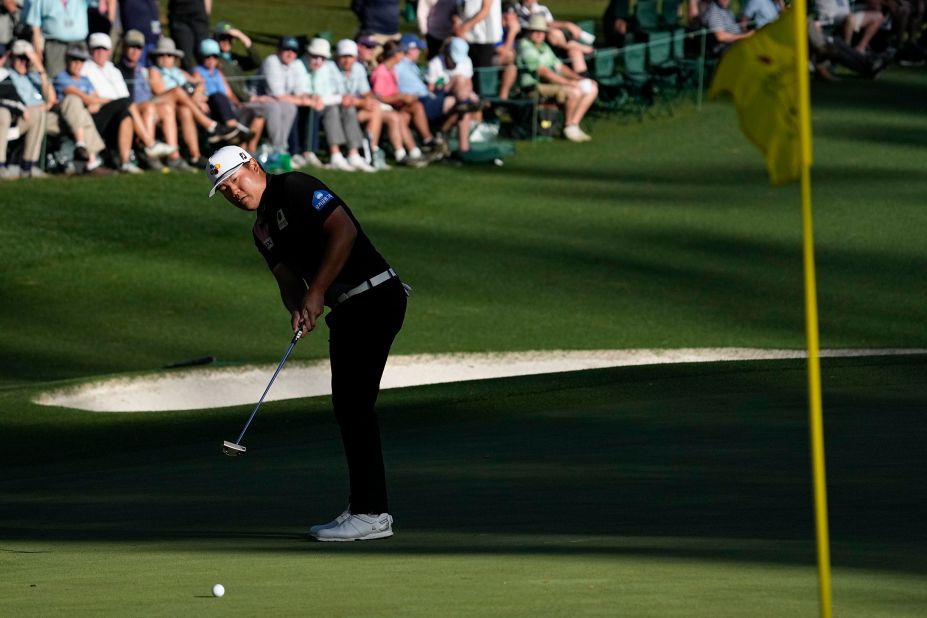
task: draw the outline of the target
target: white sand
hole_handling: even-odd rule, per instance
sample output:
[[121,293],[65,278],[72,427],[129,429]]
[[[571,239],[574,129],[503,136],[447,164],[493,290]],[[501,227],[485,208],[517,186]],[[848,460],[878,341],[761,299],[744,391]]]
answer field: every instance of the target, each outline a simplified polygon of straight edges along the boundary
[[[699,349],[647,349],[519,352],[515,353],[479,354],[417,355],[391,357],[382,380],[382,389],[422,385],[622,366],[679,363],[804,358],[806,353],[800,350],[737,348],[703,348]],[[156,374],[97,382],[70,389],[47,392],[37,398],[35,403],[100,412],[129,412],[183,410],[254,404],[266,387],[276,365],[272,365],[225,368],[199,368],[163,371]],[[328,361],[301,363],[290,361],[283,369],[264,401],[327,395],[331,394]],[[926,349],[843,349],[822,351],[821,357],[877,356],[927,353]]]

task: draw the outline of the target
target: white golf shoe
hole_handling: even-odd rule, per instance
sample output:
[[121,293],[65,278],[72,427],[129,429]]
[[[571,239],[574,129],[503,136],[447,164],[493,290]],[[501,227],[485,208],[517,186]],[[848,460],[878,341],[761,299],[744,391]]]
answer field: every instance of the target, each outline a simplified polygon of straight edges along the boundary
[[311,536],[315,537],[320,530],[337,526],[341,524],[351,516],[350,509],[350,505],[339,515],[333,520],[325,524],[320,524],[312,526],[309,531]]
[[346,519],[333,526],[320,528],[312,534],[318,541],[343,541],[370,540],[391,537],[393,533],[392,528],[393,518],[387,513],[380,514],[350,514]]

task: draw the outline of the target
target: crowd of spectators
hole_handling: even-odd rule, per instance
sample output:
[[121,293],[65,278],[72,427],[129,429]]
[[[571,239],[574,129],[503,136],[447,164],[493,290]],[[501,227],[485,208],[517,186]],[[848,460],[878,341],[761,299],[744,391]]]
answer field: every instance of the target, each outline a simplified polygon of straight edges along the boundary
[[[593,138],[581,125],[597,99],[600,88],[588,67],[597,38],[575,23],[560,19],[536,0],[417,0],[415,16],[420,35],[400,33],[400,0],[350,0],[360,26],[354,38],[331,41],[325,36],[280,36],[275,52],[261,59],[246,32],[224,21],[210,26],[211,0],[169,0],[164,21],[171,36],[162,33],[162,16],[155,0],[0,0],[0,179],[45,176],[47,168],[81,174],[140,173],[145,169],[197,171],[205,165],[203,149],[230,142],[296,167],[313,166],[373,173],[398,165],[423,167],[443,158],[466,159],[476,133],[492,110],[480,91],[477,70],[498,72],[495,103],[528,91],[562,106],[564,139],[586,143]],[[923,0],[815,0],[815,16],[808,25],[816,73],[830,79],[832,62],[873,77],[893,59],[909,64],[923,63]],[[776,19],[782,7],[781,0],[745,0],[740,17],[732,12],[730,0],[688,0],[680,5],[680,22],[710,32],[709,52],[717,54]],[[647,37],[625,0],[603,1],[602,36],[605,45],[618,47]],[[41,161],[45,149],[54,154]],[[16,165],[6,159],[14,151]]]

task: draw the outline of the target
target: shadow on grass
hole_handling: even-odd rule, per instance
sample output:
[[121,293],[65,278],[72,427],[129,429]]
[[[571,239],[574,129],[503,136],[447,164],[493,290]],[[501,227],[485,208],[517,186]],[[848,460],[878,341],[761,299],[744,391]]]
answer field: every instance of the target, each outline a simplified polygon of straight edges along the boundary
[[[394,513],[401,535],[386,543],[358,544],[345,552],[613,555],[630,554],[813,565],[813,541],[803,365],[796,361],[626,368],[387,391],[380,401]],[[192,421],[181,432],[172,421],[154,414],[130,428],[114,425],[105,442],[81,435],[94,456],[25,467],[9,466],[0,487],[0,536],[9,541],[171,541],[207,544],[212,550],[333,551],[327,546],[297,542],[309,524],[326,520],[345,507],[344,474],[338,434],[319,400],[273,404],[248,438],[249,456],[232,460],[219,456],[215,422]],[[924,573],[924,520],[927,499],[916,490],[923,475],[927,357],[825,360],[828,466],[835,564]],[[47,432],[42,437],[48,449],[76,435]],[[120,435],[144,436],[129,449],[119,442]]]

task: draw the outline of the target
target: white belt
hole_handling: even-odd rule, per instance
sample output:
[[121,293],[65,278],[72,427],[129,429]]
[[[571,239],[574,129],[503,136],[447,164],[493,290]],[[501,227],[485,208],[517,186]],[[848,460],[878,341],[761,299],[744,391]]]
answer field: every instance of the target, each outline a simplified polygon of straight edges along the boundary
[[336,304],[340,304],[352,297],[367,291],[393,278],[397,277],[397,273],[391,268],[365,281],[337,297]]

